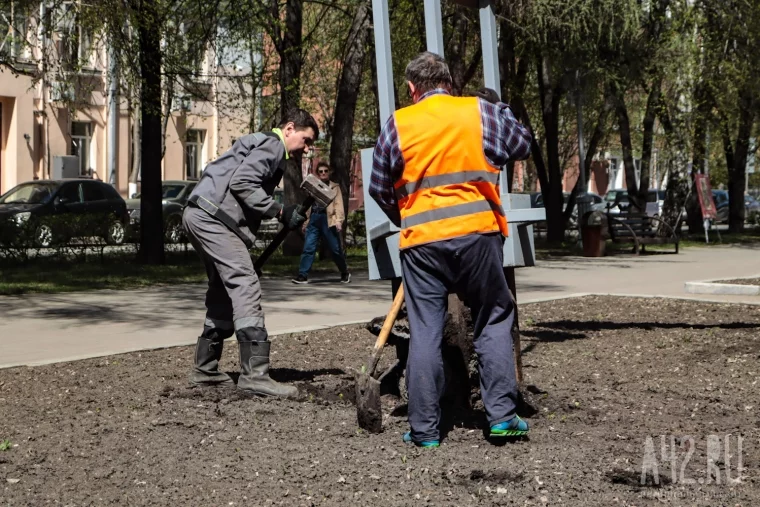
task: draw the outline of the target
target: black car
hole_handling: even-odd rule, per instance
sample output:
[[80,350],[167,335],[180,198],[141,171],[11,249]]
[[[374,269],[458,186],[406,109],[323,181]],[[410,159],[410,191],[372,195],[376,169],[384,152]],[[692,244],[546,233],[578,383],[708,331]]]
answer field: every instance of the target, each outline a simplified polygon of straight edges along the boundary
[[[542,192],[534,192],[530,194],[531,202],[531,208],[544,208],[543,196]],[[578,208],[577,204],[573,209],[570,217],[566,225],[567,228],[572,229],[577,228],[577,220]],[[587,192],[587,196],[592,210],[596,204],[597,205],[603,201],[603,198],[597,194],[592,192]],[[568,192],[563,192],[563,212],[565,211],[571,194]]]
[[[162,186],[162,209],[164,226],[165,242],[174,244],[182,242],[186,238],[182,222],[182,213],[189,197],[198,182],[193,180],[176,180],[174,181],[163,181]],[[135,237],[139,237],[140,212],[140,195],[139,192],[126,201],[129,215],[130,227],[130,234]]]
[[26,235],[36,246],[46,247],[67,242],[71,237],[103,237],[108,244],[119,245],[124,242],[128,217],[125,201],[113,187],[98,180],[74,179],[70,180],[38,180],[21,184],[13,188],[0,197],[0,224],[4,241],[17,239],[20,234]]

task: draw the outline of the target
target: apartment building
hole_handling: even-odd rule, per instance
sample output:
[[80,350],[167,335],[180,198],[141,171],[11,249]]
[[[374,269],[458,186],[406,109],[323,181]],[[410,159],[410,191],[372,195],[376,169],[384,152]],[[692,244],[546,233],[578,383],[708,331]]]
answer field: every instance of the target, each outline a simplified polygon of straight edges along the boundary
[[[57,8],[55,29],[43,35],[38,24],[44,13],[42,3],[39,11],[15,12],[13,2],[4,2],[0,10],[0,194],[25,181],[55,177],[57,167],[64,166],[80,175],[113,183],[125,198],[137,188],[129,183],[133,159],[139,146],[134,142],[136,115],[130,107],[125,83],[120,81],[114,107],[109,100],[110,60],[107,40],[94,38],[83,32],[76,22],[76,2],[63,2]],[[174,89],[172,102],[165,101],[169,112],[166,126],[163,180],[198,178],[205,164],[230,147],[236,138],[247,133],[250,118],[240,112],[239,103],[220,99],[225,94],[235,94],[241,85],[228,78],[232,74],[246,69],[225,69],[223,73],[214,64],[214,54],[206,54],[197,75]],[[108,172],[111,152],[115,153],[115,174]],[[113,140],[109,143],[110,130],[115,130]]]

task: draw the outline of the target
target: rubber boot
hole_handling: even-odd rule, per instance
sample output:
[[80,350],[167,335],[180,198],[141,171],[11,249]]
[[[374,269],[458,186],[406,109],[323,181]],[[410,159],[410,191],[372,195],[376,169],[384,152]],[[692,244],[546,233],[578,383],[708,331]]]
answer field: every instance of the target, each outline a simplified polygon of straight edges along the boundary
[[241,371],[238,381],[238,388],[252,394],[285,398],[291,398],[297,395],[299,390],[295,387],[279,383],[270,378],[268,373],[270,362],[269,358],[271,342],[266,341],[267,335],[266,330],[259,328],[247,328],[237,331],[237,337],[239,342]]
[[234,385],[233,381],[226,373],[219,371],[218,366],[222,354],[224,337],[219,335],[214,329],[208,328],[204,328],[204,333],[198,339],[195,352],[195,362],[194,367],[189,379],[191,384],[201,386],[211,386]]

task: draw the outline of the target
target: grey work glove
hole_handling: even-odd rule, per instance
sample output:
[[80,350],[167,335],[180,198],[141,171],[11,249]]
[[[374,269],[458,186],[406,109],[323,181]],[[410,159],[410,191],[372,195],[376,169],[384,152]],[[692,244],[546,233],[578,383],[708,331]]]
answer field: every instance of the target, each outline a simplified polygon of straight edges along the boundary
[[284,226],[290,230],[294,230],[301,226],[305,222],[306,218],[305,213],[301,210],[299,205],[289,205],[284,207],[280,216],[279,220]]

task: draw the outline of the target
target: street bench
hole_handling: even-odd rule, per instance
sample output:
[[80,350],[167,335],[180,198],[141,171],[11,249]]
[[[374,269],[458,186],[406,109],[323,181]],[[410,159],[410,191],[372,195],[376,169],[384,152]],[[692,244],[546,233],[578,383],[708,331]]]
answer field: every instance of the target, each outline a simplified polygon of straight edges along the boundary
[[[679,250],[679,239],[673,228],[668,224],[657,217],[652,217],[644,213],[624,212],[617,214],[607,213],[608,230],[610,238],[613,243],[633,243],[634,251],[637,255],[644,250],[646,245],[674,244],[676,255]],[[657,233],[661,223],[668,235],[661,236]]]

